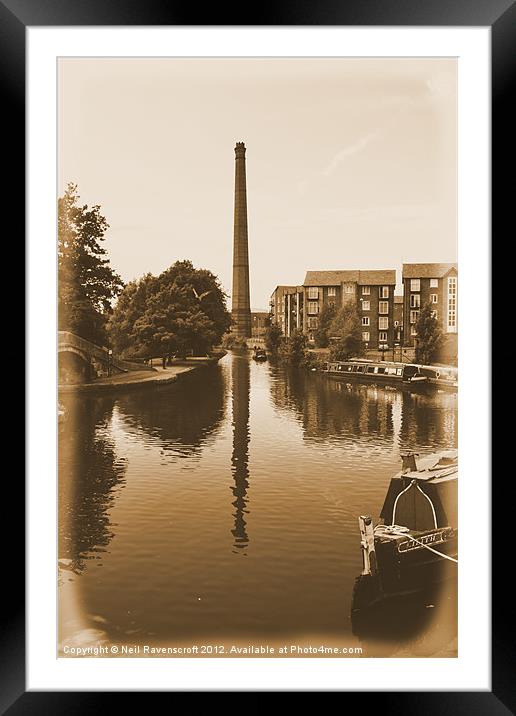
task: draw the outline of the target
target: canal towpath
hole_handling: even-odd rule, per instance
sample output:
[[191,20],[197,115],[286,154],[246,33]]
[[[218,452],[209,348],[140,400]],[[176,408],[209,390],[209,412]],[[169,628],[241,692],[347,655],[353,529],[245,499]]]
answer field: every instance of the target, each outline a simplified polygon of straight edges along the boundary
[[164,368],[160,365],[154,365],[152,369],[129,371],[125,373],[118,373],[110,376],[97,379],[89,383],[59,385],[59,392],[64,394],[73,393],[115,391],[140,387],[162,386],[176,382],[186,376],[215,364],[225,355],[225,351],[209,357],[197,357],[174,363]]

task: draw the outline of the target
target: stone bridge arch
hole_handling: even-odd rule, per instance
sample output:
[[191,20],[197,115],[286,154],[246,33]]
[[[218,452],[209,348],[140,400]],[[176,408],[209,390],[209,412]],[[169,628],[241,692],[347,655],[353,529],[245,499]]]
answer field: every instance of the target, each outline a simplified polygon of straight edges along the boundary
[[89,355],[84,351],[72,345],[58,346],[58,382],[60,385],[65,384],[73,384],[87,382],[91,381],[94,376],[94,369]]
[[59,384],[70,384],[87,382],[116,373],[124,373],[137,370],[154,370],[150,366],[123,360],[113,356],[107,348],[99,346],[68,331],[58,331],[58,358]]
[[58,372],[59,384],[69,384],[89,382],[98,377],[106,375],[112,370],[114,362],[107,349],[96,345],[68,331],[58,331]]

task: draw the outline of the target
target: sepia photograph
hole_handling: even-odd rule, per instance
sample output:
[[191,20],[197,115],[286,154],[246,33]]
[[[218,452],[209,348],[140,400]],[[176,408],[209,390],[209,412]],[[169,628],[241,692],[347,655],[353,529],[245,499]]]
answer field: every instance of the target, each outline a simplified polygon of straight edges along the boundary
[[459,265],[457,251],[457,58],[166,58],[60,57],[57,64],[58,468],[58,656],[65,658],[111,657],[457,658],[458,505]]

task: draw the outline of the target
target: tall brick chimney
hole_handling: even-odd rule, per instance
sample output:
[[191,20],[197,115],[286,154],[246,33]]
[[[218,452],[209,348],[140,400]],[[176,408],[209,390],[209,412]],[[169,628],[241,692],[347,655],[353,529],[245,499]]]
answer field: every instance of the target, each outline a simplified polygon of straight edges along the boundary
[[233,269],[232,304],[233,333],[240,337],[247,338],[251,336],[251,325],[249,273],[248,234],[247,215],[245,146],[243,142],[238,142],[235,147],[235,181]]

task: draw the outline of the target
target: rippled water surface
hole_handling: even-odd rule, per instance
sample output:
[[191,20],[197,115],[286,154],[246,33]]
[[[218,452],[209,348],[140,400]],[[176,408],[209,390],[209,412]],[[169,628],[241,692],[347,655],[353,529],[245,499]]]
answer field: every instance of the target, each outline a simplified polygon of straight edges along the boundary
[[455,595],[446,590],[421,605],[406,605],[382,618],[366,636],[354,634],[349,615],[353,583],[361,568],[357,516],[368,512],[377,521],[390,477],[399,470],[401,450],[409,448],[422,454],[457,445],[456,396],[451,394],[419,395],[371,386],[350,386],[314,373],[289,371],[268,363],[257,364],[244,354],[229,354],[215,367],[187,378],[182,384],[116,396],[66,398],[67,418],[60,436],[59,463],[60,644],[98,643],[157,644],[256,643],[363,644],[363,656],[390,655],[404,656],[453,655],[456,632]]

